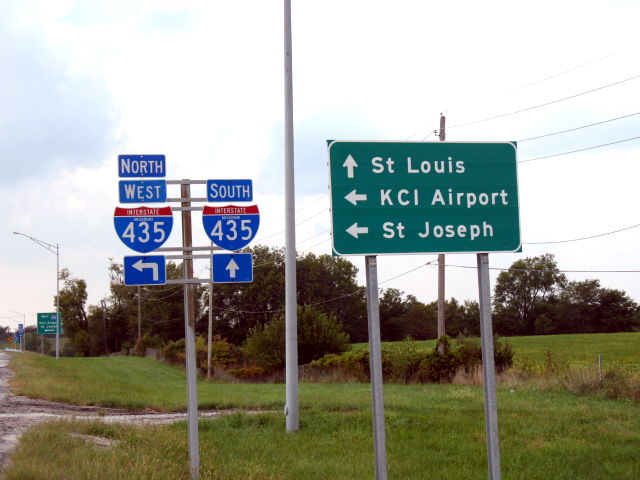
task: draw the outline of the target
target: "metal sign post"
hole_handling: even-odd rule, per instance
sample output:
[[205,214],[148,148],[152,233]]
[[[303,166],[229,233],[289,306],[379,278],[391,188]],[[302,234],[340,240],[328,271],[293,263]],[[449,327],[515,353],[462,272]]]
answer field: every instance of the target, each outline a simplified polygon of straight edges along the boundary
[[490,283],[489,270],[489,259],[487,253],[477,253],[477,260],[478,282],[479,288],[479,301],[482,350],[483,383],[484,387],[486,433],[487,441],[487,454],[489,478],[495,480],[501,480],[500,457],[496,388],[493,335],[491,312]]
[[382,365],[379,308],[377,270],[377,261],[376,256],[365,256],[366,266],[367,304],[370,362],[371,390],[375,462],[376,480],[387,480],[387,472],[384,409]]
[[184,286],[185,337],[187,373],[188,407],[188,437],[191,479],[199,479],[199,452],[198,429],[198,411],[196,377],[195,332],[195,311],[193,289],[193,284],[188,282],[193,276],[193,258],[188,258],[192,253],[192,232],[190,192],[190,186],[187,182],[181,185],[181,197],[186,200],[181,204],[184,209],[182,213],[182,231],[184,252],[187,257],[183,261],[183,271],[184,279],[188,281]]

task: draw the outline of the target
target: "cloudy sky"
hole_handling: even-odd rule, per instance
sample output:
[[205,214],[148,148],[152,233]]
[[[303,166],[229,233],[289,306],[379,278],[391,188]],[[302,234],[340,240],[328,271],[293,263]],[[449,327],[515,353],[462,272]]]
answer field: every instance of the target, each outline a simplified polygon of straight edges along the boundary
[[[518,141],[522,254],[491,254],[491,267],[507,267],[518,258],[552,252],[570,279],[600,278],[603,286],[622,289],[640,302],[640,273],[605,273],[600,271],[640,270],[640,227],[639,203],[640,139],[640,122],[639,1],[450,1],[446,2],[353,0],[293,1],[293,63],[298,250],[320,254],[331,252],[326,139],[435,141],[440,112],[447,116],[447,141]],[[0,0],[0,181],[5,202],[0,214],[0,325],[17,325],[24,313],[28,324],[35,323],[35,312],[53,311],[56,257],[14,230],[60,246],[60,265],[88,283],[90,304],[108,295],[108,258],[120,261],[131,252],[116,238],[112,213],[118,204],[116,155],[126,153],[159,153],[167,155],[167,179],[252,178],[262,222],[255,243],[284,246],[284,125],[283,10],[281,1],[71,0]],[[428,302],[437,298],[437,270],[432,266],[416,268],[435,259],[434,255],[380,256],[378,274],[382,288],[394,287]],[[473,255],[447,255],[447,297],[477,299],[477,283]],[[209,243],[194,216],[196,245]],[[574,242],[538,244],[593,236],[624,229],[617,233]],[[167,245],[179,245],[179,228],[175,228]],[[196,273],[206,277],[207,263],[196,264]],[[531,138],[598,123],[598,125],[534,139]],[[363,271],[363,257],[349,257]]]

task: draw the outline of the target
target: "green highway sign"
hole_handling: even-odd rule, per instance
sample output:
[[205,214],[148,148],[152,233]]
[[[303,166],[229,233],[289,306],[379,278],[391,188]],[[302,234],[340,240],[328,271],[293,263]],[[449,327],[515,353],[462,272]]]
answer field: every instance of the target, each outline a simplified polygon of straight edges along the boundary
[[516,148],[516,142],[404,142],[328,141],[333,249],[336,255],[367,255],[405,253],[479,253],[520,251],[521,246],[519,220]]
[[[41,335],[45,335],[56,334],[56,313],[54,312],[52,313],[37,313],[37,334]],[[60,334],[64,333],[63,332],[62,320],[60,323]],[[60,318],[62,319],[62,315]]]

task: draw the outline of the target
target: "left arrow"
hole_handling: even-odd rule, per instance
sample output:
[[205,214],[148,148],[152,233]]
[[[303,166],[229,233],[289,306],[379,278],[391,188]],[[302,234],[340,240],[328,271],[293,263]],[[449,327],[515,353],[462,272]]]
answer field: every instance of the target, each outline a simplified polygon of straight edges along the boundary
[[156,263],[146,263],[141,260],[139,260],[133,264],[132,267],[141,272],[145,269],[150,268],[152,269],[152,280],[155,281],[159,281],[158,264]]
[[346,228],[346,232],[353,236],[353,237],[357,239],[359,234],[366,234],[370,233],[368,227],[359,227],[357,223],[358,222],[356,222],[347,229]]

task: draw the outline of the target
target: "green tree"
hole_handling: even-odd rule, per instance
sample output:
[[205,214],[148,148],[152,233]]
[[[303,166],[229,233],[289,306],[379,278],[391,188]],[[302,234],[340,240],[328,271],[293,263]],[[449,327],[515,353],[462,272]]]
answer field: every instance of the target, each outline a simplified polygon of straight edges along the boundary
[[66,268],[61,270],[60,274],[60,278],[63,282],[63,287],[59,293],[59,302],[65,335],[69,338],[74,350],[78,354],[86,356],[90,354],[90,350],[88,330],[88,320],[86,311],[87,291],[87,286],[85,280],[72,277],[71,272]]
[[517,261],[512,264],[508,271],[501,272],[498,276],[494,292],[494,301],[496,333],[503,335],[511,335],[515,334],[528,335],[535,333],[535,323],[537,316],[547,303],[554,300],[566,283],[566,277],[558,269],[553,255],[548,254],[535,257],[528,257]]
[[[298,358],[299,364],[306,364],[329,353],[341,353],[349,349],[349,338],[335,318],[326,315],[313,307],[298,307]],[[283,315],[279,315],[270,322],[252,328],[242,349],[242,350],[251,360],[268,371],[273,371],[283,368],[285,364],[285,319]]]
[[401,340],[411,333],[407,325],[407,315],[409,308],[409,304],[417,302],[416,298],[410,295],[406,300],[403,296],[403,292],[394,288],[390,288],[383,291],[382,295],[379,300],[380,330],[382,341],[397,341]]

